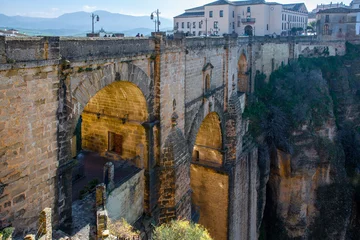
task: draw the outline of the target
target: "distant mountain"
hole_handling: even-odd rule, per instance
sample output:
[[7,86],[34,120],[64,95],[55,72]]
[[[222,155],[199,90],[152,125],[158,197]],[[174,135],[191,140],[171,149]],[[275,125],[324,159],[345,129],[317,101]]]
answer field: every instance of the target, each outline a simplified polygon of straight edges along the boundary
[[[3,14],[0,14],[0,27],[7,28],[14,28],[28,30],[28,32],[38,32],[41,34],[32,34],[35,35],[46,35],[40,32],[54,33],[50,35],[69,36],[82,35],[91,31],[91,14],[86,12],[75,12],[73,13],[68,13],[55,18],[38,18],[18,16],[7,16]],[[96,11],[95,14],[99,15],[100,21],[95,24],[95,32],[102,28],[108,32],[129,32],[133,33],[136,29],[146,29],[152,31],[155,25],[149,16],[135,16],[113,13],[105,11]],[[161,29],[172,29],[172,20],[163,18],[161,18]]]

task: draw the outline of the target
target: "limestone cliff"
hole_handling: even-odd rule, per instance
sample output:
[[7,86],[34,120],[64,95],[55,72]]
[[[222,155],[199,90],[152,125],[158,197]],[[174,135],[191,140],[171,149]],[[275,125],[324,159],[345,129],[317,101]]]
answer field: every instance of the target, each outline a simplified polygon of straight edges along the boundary
[[259,143],[265,143],[269,149],[270,169],[270,174],[266,192],[266,206],[260,234],[260,239],[359,239],[359,213],[360,138],[360,121],[359,117],[360,109],[360,61],[358,48],[348,44],[348,54],[344,57],[338,57],[311,59],[302,58],[298,61],[280,69],[272,74],[269,83],[263,83],[265,77],[258,73],[256,81],[256,93],[244,114],[251,121],[250,130]]

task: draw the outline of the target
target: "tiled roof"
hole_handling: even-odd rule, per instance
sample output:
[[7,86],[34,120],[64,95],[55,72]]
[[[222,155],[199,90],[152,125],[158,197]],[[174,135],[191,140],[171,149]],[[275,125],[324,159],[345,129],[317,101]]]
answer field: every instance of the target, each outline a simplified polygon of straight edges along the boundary
[[329,13],[345,13],[360,12],[360,9],[353,9],[340,7],[338,8],[333,8],[322,10],[321,10],[316,14]]
[[283,4],[283,7],[286,9],[294,11],[298,11],[303,5],[303,3],[295,3],[291,4]]
[[250,5],[262,4],[273,5],[278,5],[281,3],[271,2],[266,2],[263,0],[250,0],[246,1],[236,1],[232,2],[234,6],[235,5],[237,6]]
[[200,12],[186,12],[182,14],[175,17],[173,18],[179,18],[194,17],[204,17],[204,11]]
[[219,1],[212,2],[208,4],[204,5],[205,6],[221,5],[226,5],[230,4],[228,5],[233,5],[233,3],[229,1],[225,0],[217,0]]
[[184,11],[197,11],[204,10],[204,6],[199,6],[201,7],[190,8],[192,9],[187,9]]

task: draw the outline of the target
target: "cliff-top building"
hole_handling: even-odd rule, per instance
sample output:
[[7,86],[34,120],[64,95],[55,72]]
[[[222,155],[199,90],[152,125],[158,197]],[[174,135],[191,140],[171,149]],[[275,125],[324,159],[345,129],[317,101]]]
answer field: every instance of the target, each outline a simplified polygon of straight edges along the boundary
[[317,33],[322,39],[331,40],[335,40],[344,39],[349,40],[360,39],[360,0],[353,0],[349,6],[334,8],[329,8],[324,10],[320,10],[316,15],[317,19]]
[[260,36],[276,34],[277,35],[286,35],[294,28],[306,29],[308,18],[308,12],[304,3],[286,4],[282,4],[274,2],[265,2],[264,0],[232,1],[220,0],[205,5],[190,9],[185,10],[184,14],[174,17],[174,30],[186,33],[196,36],[207,35],[219,35],[236,33],[240,35],[253,35]]

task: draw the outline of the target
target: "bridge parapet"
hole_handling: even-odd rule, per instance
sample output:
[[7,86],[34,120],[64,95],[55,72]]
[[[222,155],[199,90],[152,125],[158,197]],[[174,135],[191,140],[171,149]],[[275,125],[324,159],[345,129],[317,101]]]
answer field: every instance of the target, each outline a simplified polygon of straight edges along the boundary
[[56,60],[60,58],[59,37],[28,37],[24,38],[0,37],[0,63],[5,63],[26,62],[31,61],[52,60]]
[[120,39],[102,38],[61,38],[60,45],[60,52],[61,56],[65,58],[70,60],[77,59],[91,59],[127,57],[133,57],[138,55],[142,55],[153,54],[155,47],[155,43],[153,38],[124,38]]

